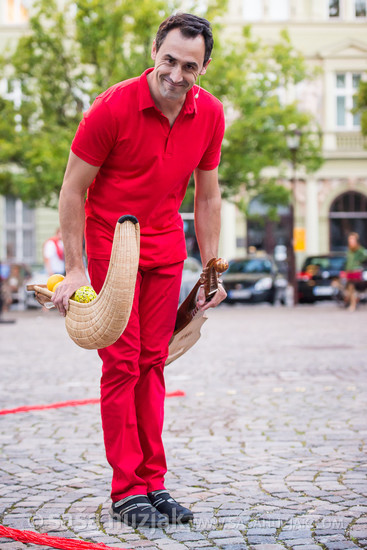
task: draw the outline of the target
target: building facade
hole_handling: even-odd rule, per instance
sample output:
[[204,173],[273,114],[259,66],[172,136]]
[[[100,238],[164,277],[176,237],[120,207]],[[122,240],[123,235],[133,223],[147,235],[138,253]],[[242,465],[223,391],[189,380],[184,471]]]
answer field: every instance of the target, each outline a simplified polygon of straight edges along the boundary
[[[360,232],[363,245],[367,246],[367,155],[366,142],[360,132],[358,115],[352,113],[356,92],[360,79],[367,76],[367,0],[229,0],[227,14],[223,22],[224,32],[236,36],[245,24],[251,24],[254,34],[264,40],[276,42],[282,29],[287,29],[292,43],[305,57],[310,66],[320,68],[322,72],[316,80],[298,86],[293,92],[301,108],[312,112],[322,127],[324,164],[320,170],[312,175],[299,171],[295,187],[296,209],[295,224],[299,235],[305,236],[297,254],[298,266],[306,254],[324,253],[345,248],[347,234],[351,229]],[[58,224],[58,211],[44,208],[32,210],[19,200],[0,196],[0,260],[10,259],[32,265],[42,263],[42,244],[54,231]],[[246,254],[248,246],[255,245],[273,252],[275,246],[285,244],[287,225],[277,229],[270,224],[262,232],[256,228],[251,228],[233,204],[224,202],[222,212],[221,254],[229,259]],[[0,0],[0,51],[12,44],[26,31],[32,0]],[[9,89],[6,80],[0,78],[0,94],[16,102],[20,100],[20,91],[15,87]],[[280,212],[282,218],[287,219],[287,212]],[[252,207],[257,207],[256,198]]]
[[[306,254],[316,254],[345,249],[348,231],[358,231],[363,245],[367,247],[367,140],[360,134],[359,115],[352,112],[355,102],[355,95],[361,78],[367,79],[367,0],[229,0],[228,13],[225,22],[225,30],[233,35],[240,32],[244,24],[250,24],[255,36],[273,43],[277,41],[281,30],[286,29],[295,48],[303,54],[308,64],[321,69],[321,75],[315,80],[298,86],[294,91],[294,98],[298,100],[300,108],[312,112],[322,129],[324,164],[319,171],[311,175],[302,172],[296,177],[295,196],[295,225],[299,235],[306,237],[296,253],[298,267]],[[239,213],[235,214],[232,206],[231,213],[223,222],[233,226],[225,229],[223,237],[223,248],[233,251],[237,255],[243,254],[243,231],[247,245],[251,245],[251,231],[246,233],[246,226]],[[283,244],[274,240],[273,234],[272,245]],[[234,250],[233,237],[236,233],[236,245]]]
[[[24,264],[28,266],[43,265],[42,248],[46,239],[53,235],[58,224],[58,215],[57,210],[48,208],[31,208],[20,200],[13,197],[0,195],[0,262],[7,263]],[[0,52],[13,48],[21,36],[28,31],[29,11],[32,5],[31,0],[0,0]],[[0,78],[0,96],[10,100],[16,105],[21,101],[21,91],[16,82],[9,83],[6,78]]]

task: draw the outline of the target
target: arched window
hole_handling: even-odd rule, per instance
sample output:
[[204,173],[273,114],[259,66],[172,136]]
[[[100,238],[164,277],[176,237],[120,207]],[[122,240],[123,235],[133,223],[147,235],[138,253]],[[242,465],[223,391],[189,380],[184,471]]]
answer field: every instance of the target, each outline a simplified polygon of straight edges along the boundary
[[347,238],[349,233],[353,231],[358,233],[360,237],[360,241],[363,246],[367,248],[367,195],[354,191],[349,191],[338,196],[333,202],[330,208],[329,216],[330,228],[330,251],[343,251],[347,249]]

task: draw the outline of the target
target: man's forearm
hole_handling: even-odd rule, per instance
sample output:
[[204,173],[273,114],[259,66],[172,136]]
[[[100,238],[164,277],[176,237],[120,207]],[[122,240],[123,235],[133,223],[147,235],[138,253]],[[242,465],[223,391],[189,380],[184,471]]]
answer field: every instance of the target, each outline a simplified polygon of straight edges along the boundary
[[85,219],[84,204],[84,197],[78,191],[74,191],[70,189],[65,190],[62,187],[59,202],[59,213],[62,236],[64,246],[65,260],[65,266],[66,274],[72,271],[79,270],[84,270],[83,257],[83,240]]
[[200,251],[203,267],[212,258],[218,256],[218,250],[221,221],[221,200],[220,195],[214,197],[202,200],[195,200],[195,225],[196,235]]

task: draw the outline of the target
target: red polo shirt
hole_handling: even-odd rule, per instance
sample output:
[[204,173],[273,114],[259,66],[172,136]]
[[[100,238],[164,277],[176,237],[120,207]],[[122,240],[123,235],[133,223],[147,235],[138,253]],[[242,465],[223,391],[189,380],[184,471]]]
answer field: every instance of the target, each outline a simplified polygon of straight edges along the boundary
[[220,149],[224,131],[224,118],[222,104],[213,96],[201,88],[198,99],[193,98],[198,89],[195,85],[188,93],[184,104],[175,122],[171,128],[168,120],[155,105],[149,90],[147,74],[154,69],[148,69],[139,77],[116,84],[100,95],[86,113],[78,128],[71,147],[74,154],[89,164],[101,167],[89,190],[86,202],[86,241],[88,257],[100,259],[109,259],[116,222],[121,215],[131,214],[137,217],[141,228],[141,246],[140,265],[144,267],[172,264],[186,259],[186,252],[182,220],[178,211],[185,194],[190,175],[196,167],[203,170],[211,170],[218,166],[220,158]]

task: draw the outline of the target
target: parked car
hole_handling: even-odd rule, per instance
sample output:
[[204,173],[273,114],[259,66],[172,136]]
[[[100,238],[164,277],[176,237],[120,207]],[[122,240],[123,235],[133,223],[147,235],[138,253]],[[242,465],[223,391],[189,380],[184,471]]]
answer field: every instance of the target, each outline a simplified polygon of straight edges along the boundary
[[298,298],[300,303],[313,303],[319,300],[329,300],[333,298],[337,291],[337,286],[336,281],[338,281],[341,273],[345,270],[346,258],[346,254],[342,252],[338,252],[325,255],[316,255],[307,257],[303,264],[301,271],[297,275]]
[[[43,267],[37,267],[33,269],[32,274],[28,281],[27,280],[27,285],[42,284],[46,284],[48,279],[48,275]],[[34,291],[26,291],[25,302],[25,308],[42,308],[41,304],[35,299]]]
[[266,254],[258,254],[244,258],[232,260],[229,264],[229,268],[222,276],[224,286],[227,292],[226,302],[230,303],[239,302],[268,302],[272,304],[279,302],[284,305],[286,302],[286,296],[287,280],[279,271],[272,257]]

